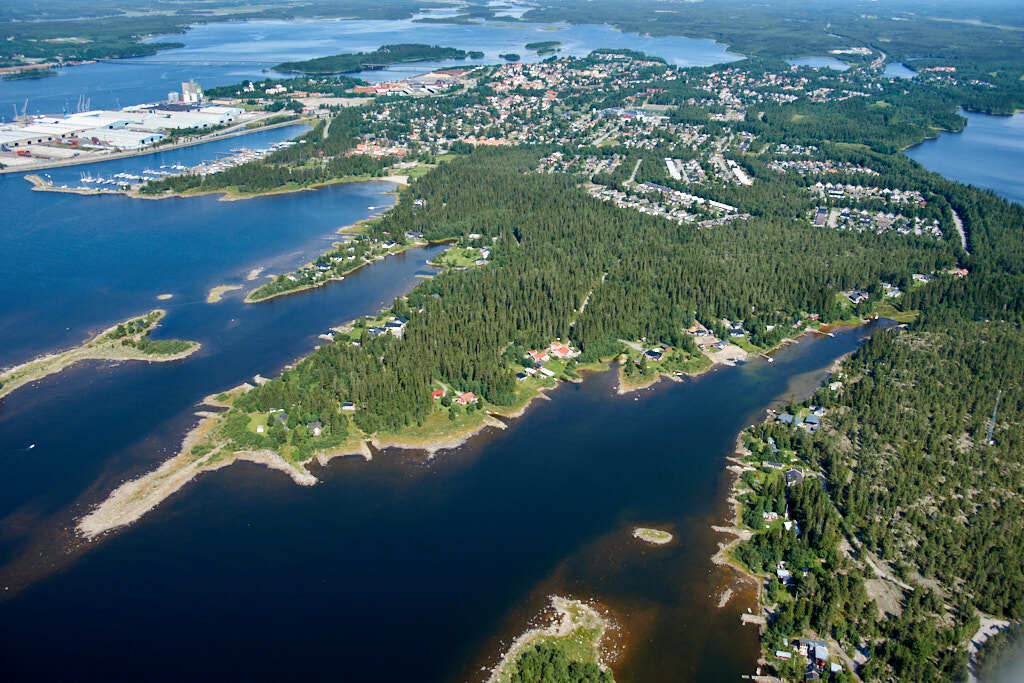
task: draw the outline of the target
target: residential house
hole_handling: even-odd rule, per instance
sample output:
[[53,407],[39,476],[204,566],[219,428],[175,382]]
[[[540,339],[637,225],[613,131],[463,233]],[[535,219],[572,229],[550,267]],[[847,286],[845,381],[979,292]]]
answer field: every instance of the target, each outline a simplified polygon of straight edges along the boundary
[[547,353],[543,351],[531,350],[528,355],[533,359],[534,363],[541,364],[549,361],[550,357]]
[[551,344],[549,348],[551,355],[560,359],[569,359],[579,355],[579,352],[574,351],[568,346],[556,341]]
[[465,393],[461,394],[454,399],[455,402],[461,405],[466,405],[478,402],[478,397],[474,393],[470,392]]
[[790,486],[802,483],[804,476],[802,469],[792,468],[785,471],[785,477],[786,485]]

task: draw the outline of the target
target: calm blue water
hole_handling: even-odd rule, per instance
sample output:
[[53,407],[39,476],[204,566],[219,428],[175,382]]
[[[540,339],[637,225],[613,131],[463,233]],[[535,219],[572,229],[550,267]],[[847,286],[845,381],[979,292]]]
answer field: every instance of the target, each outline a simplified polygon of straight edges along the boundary
[[[204,475],[136,525],[83,554],[73,563],[2,604],[7,680],[63,678],[76,671],[144,673],[147,680],[214,679],[230,674],[269,680],[285,672],[360,681],[473,680],[553,591],[599,600],[614,611],[628,638],[627,656],[615,665],[618,681],[732,681],[753,669],[757,631],[739,626],[738,616],[753,600],[743,592],[721,611],[710,607],[730,576],[708,562],[718,540],[707,528],[721,517],[721,490],[728,484],[723,462],[738,429],[773,399],[808,393],[835,357],[857,346],[865,330],[807,339],[780,352],[772,366],[760,360],[682,384],[668,383],[634,397],[615,397],[611,372],[592,376],[581,385],[563,386],[510,430],[486,434],[430,463],[389,451],[368,462],[355,458],[336,460],[318,473],[323,482],[312,488],[297,487],[281,474],[246,464]],[[20,398],[10,419],[0,419],[0,433],[9,451],[5,489],[17,490],[18,505],[5,504],[5,542],[11,557],[37,556],[31,529],[52,525],[58,538],[67,496],[79,510],[114,482],[161,461],[191,421],[190,402],[226,378],[265,369],[255,358],[296,351],[291,324],[344,301],[347,282],[318,294],[281,300],[270,309],[245,308],[247,332],[229,326],[200,334],[214,355],[164,368],[132,365],[110,372],[88,370]],[[637,522],[673,529],[680,542],[662,550],[639,546],[628,535]],[[216,307],[195,307],[188,328],[211,328]],[[12,432],[40,443],[30,456],[10,448]],[[62,430],[45,429],[59,415]],[[269,323],[254,330],[251,316]]]
[[[31,192],[21,176],[3,176],[0,183],[7,210],[0,215],[0,364],[17,363],[43,351],[77,344],[92,330],[158,306],[169,312],[157,335],[200,340],[204,349],[190,359],[166,364],[84,364],[20,390],[0,402],[0,584],[12,598],[0,603],[0,654],[5,680],[53,680],[122,673],[153,679],[280,678],[279,673],[346,680],[473,680],[553,592],[600,600],[618,616],[628,648],[615,670],[620,681],[683,680],[731,681],[753,670],[757,631],[739,627],[739,613],[753,605],[753,595],[741,593],[721,611],[710,606],[731,577],[708,561],[719,539],[707,529],[723,516],[724,460],[738,431],[775,399],[807,395],[836,357],[856,347],[867,330],[848,331],[833,338],[808,338],[779,352],[773,365],[761,361],[618,398],[611,373],[590,376],[584,384],[563,386],[510,430],[488,433],[432,461],[388,450],[368,462],[343,458],[316,472],[323,483],[306,489],[267,469],[244,464],[204,475],[134,526],[82,549],[69,530],[77,518],[124,479],[149,471],[175,452],[201,398],[261,374],[271,376],[315,346],[317,333],[332,324],[377,310],[414,285],[435,247],[389,258],[325,288],[263,304],[244,305],[239,292],[212,306],[203,301],[210,286],[244,281],[254,266],[281,273],[325,250],[337,229],[392,203],[389,183],[370,183],[236,202],[209,197],[155,201]],[[36,105],[57,111],[85,88],[95,88],[94,107],[157,99],[184,77],[230,83],[261,64],[413,40],[502,53],[541,38],[561,39],[570,55],[605,46],[641,49],[686,64],[729,60],[723,48],[707,41],[641,38],[595,26],[546,33],[537,27],[465,27],[373,22],[318,21],[292,25],[267,22],[208,25],[186,35],[187,48],[124,65],[105,64],[73,69],[46,81]],[[229,148],[268,144],[281,130],[102,165],[48,171],[58,184],[78,177],[207,160]],[[638,546],[628,535],[638,522],[670,528],[680,541],[661,550]]]
[[28,99],[28,113],[57,113],[76,110],[80,95],[90,99],[92,108],[107,108],[165,99],[169,91],[179,90],[182,81],[194,78],[206,88],[275,75],[263,70],[278,63],[346,52],[371,51],[387,43],[419,42],[483,51],[486,59],[416,63],[357,75],[373,81],[401,79],[442,66],[502,62],[498,54],[517,51],[525,61],[538,61],[543,58],[524,48],[526,43],[542,40],[562,40],[561,55],[584,55],[599,47],[637,49],[656,55],[681,66],[714,64],[742,58],[711,40],[680,38],[654,38],[619,32],[607,26],[590,25],[580,26],[493,23],[469,25],[418,24],[412,21],[378,21],[323,19],[300,21],[256,21],[198,25],[184,35],[161,38],[186,43],[183,48],[161,52],[152,56],[62,69],[56,78],[0,82],[0,120],[10,120],[14,105],[20,110]]
[[[369,207],[389,207],[393,184],[381,182],[329,187],[322,191],[290,194],[236,202],[221,202],[217,196],[153,201],[115,195],[95,196],[34,192],[19,175],[0,176],[0,193],[19,210],[5,212],[0,222],[0,236],[6,245],[0,256],[0,365],[16,364],[48,350],[76,345],[92,331],[158,306],[170,310],[166,325],[175,325],[175,309],[197,305],[202,309],[208,289],[222,283],[242,283],[250,268],[265,267],[267,274],[286,272],[328,249],[337,228],[373,214]],[[189,148],[161,154],[52,171],[55,182],[64,174],[74,181],[79,173],[130,169],[166,162],[196,162],[213,156],[200,148]],[[240,145],[244,137],[215,143],[222,146]],[[174,295],[170,301],[158,301],[156,296],[167,293]],[[244,283],[253,289],[259,282]]]
[[992,190],[1008,200],[1024,204],[1024,114],[1009,116],[994,116],[965,112],[960,112],[969,122],[961,133],[940,133],[939,137],[906,150],[906,154],[926,167],[956,181]]
[[901,62],[889,62],[886,65],[883,75],[891,78],[912,79],[917,75],[917,72],[909,68]]
[[[124,172],[137,175],[148,169],[159,170],[161,166],[172,166],[178,164],[189,167],[233,155],[231,150],[242,149],[256,150],[267,149],[274,143],[293,139],[310,130],[310,125],[297,124],[214,141],[190,147],[186,147],[150,154],[85,165],[54,168],[33,172],[45,177],[57,186],[82,187],[115,187],[107,185],[91,185],[81,181],[82,174],[87,174],[109,178],[118,173]],[[26,174],[18,174],[19,179]]]
[[850,65],[840,60],[833,57],[812,56],[787,60],[787,63],[793,66],[800,66],[818,68],[827,68],[838,71],[844,71],[849,69]]

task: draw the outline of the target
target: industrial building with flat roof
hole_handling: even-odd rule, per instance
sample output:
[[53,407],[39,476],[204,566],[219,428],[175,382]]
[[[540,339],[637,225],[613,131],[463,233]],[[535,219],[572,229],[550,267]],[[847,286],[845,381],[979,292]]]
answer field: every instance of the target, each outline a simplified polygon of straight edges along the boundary
[[118,111],[97,110],[72,114],[65,117],[36,117],[27,122],[0,125],[0,151],[15,151],[35,145],[69,144],[76,145],[83,143],[122,149],[137,149],[166,138],[168,130],[208,129],[233,123],[243,110],[224,106],[202,107],[190,110],[165,110],[156,105],[138,105]]

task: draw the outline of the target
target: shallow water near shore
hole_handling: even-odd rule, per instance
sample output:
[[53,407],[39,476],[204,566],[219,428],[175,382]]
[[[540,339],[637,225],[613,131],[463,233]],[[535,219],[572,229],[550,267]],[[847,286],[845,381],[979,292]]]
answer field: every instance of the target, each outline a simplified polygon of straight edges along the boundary
[[[208,288],[225,283],[254,288],[269,273],[285,272],[327,248],[336,229],[391,204],[389,183],[366,183],[231,203],[209,197],[155,201],[33,193],[21,177],[0,179],[0,190],[18,207],[0,228],[8,246],[0,262],[0,365],[78,342],[91,330],[158,306],[170,311],[157,336],[195,339],[205,345],[197,357],[169,365],[86,363],[0,401],[0,588],[14,597],[0,602],[5,677],[10,680],[70,679],[86,673],[135,673],[142,679],[309,676],[350,680],[477,680],[554,593],[598,601],[613,612],[621,630],[622,657],[614,663],[617,681],[732,681],[753,671],[758,649],[756,628],[739,626],[739,613],[756,607],[751,589],[738,589],[731,569],[713,566],[710,557],[725,538],[709,529],[728,517],[726,461],[738,431],[778,399],[802,399],[821,383],[826,367],[883,323],[826,337],[810,335],[778,352],[772,365],[758,358],[681,383],[668,382],[617,397],[613,373],[592,374],[580,385],[562,385],[504,431],[489,430],[435,459],[389,449],[368,462],[350,456],[313,469],[322,484],[300,488],[280,473],[244,462],[201,476],[135,525],[84,547],[69,531],[73,521],[123,480],[151,470],[176,451],[199,399],[260,374],[270,376],[314,347],[326,326],[377,310],[414,285],[437,246],[386,259],[327,287],[257,305],[243,305],[240,291],[213,305],[204,303]],[[49,107],[72,102],[78,88],[138,68],[118,89],[95,97],[149,99],[190,76],[230,83],[259,72],[242,61],[258,50],[264,61],[313,56],[297,41],[272,45],[249,24],[211,24],[187,35],[188,48],[176,57],[156,56],[137,65],[98,65],[62,72]],[[499,38],[476,27],[412,26],[409,39],[365,23],[364,37],[317,45],[316,53],[374,48],[382,42],[424,41],[473,48],[461,35],[487,35],[489,56],[538,38],[565,39],[569,55],[614,44],[678,59],[721,59],[724,48],[705,40],[706,58],[681,39],[645,39],[594,26],[551,32],[513,27]],[[636,524],[664,528],[676,536],[670,546],[652,547],[631,538]],[[736,593],[722,609],[715,607],[727,586]],[[369,77],[408,76],[405,66]],[[53,171],[75,180],[86,167]],[[257,266],[268,269],[255,282],[244,279]],[[321,21],[291,32],[325,30]],[[675,58],[657,45],[679,44]],[[225,143],[225,148],[245,146],[248,137]],[[208,146],[175,154],[210,154]]]
[[[418,455],[386,450],[370,462],[346,457],[314,470],[324,483],[307,489],[261,467],[241,464],[203,475],[136,525],[95,546],[58,574],[44,578],[0,606],[4,614],[6,664],[13,677],[72,671],[145,671],[148,677],[169,679],[200,671],[204,680],[224,671],[329,673],[350,680],[474,680],[553,592],[598,600],[618,616],[626,651],[616,666],[617,680],[732,680],[752,671],[757,649],[756,629],[739,626],[739,612],[753,605],[751,592],[740,591],[723,609],[716,609],[718,594],[732,581],[731,572],[709,562],[720,538],[708,528],[727,514],[722,498],[730,477],[724,466],[737,432],[779,396],[804,395],[820,382],[828,365],[872,330],[856,329],[830,337],[809,336],[777,353],[775,364],[757,360],[682,383],[664,382],[635,394],[616,396],[614,373],[592,374],[581,385],[563,385],[506,431],[488,430],[464,446],[427,461]],[[81,411],[73,390],[91,374],[90,391],[129,415],[112,432],[136,431],[106,463],[123,474],[175,448],[197,389],[176,378],[181,388],[157,386],[182,408],[175,416],[150,423],[166,407],[145,401],[143,375],[160,371],[141,366],[108,373],[87,372],[48,395],[45,411],[27,401],[18,420],[0,420],[0,430],[42,423],[47,415]],[[36,477],[65,478],[77,457],[99,458],[65,443],[44,442],[21,463],[34,463],[25,483],[37,486]],[[630,535],[637,523],[671,530],[677,541],[660,549],[641,544]],[[6,530],[19,516],[28,521],[60,503],[43,497],[7,515]],[[211,372],[197,362],[191,373]],[[87,424],[103,414],[82,415]]]

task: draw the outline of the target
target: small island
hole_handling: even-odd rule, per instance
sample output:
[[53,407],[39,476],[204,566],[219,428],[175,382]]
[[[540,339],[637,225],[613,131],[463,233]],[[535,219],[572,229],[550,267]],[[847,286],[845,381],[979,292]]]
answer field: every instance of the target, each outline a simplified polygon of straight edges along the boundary
[[107,329],[81,346],[62,352],[41,357],[10,369],[0,375],[0,398],[27,384],[59,372],[75,363],[85,360],[127,360],[170,361],[185,358],[201,348],[199,342],[180,340],[152,340],[149,335],[167,312],[161,309],[156,309],[143,316],[130,319]]
[[655,545],[665,545],[671,542],[674,538],[671,533],[658,529],[643,527],[636,527],[633,531],[633,537],[644,542]]
[[561,41],[542,41],[527,43],[525,46],[526,49],[534,51],[539,55],[553,54],[559,50],[562,44]]
[[456,48],[415,44],[396,44],[384,45],[370,53],[347,53],[294,62],[282,62],[271,69],[278,72],[324,75],[361,72],[368,70],[381,69],[393,64],[451,59],[481,58],[483,54],[479,52],[467,52]]
[[511,62],[515,62],[520,60],[521,56],[516,53],[503,53],[498,56],[507,61]]
[[558,596],[550,596],[551,608],[550,622],[547,626],[530,629],[518,637],[503,656],[487,680],[488,683],[514,683],[536,679],[529,675],[528,671],[563,671],[574,665],[576,671],[595,683],[613,683],[614,677],[611,670],[602,657],[602,642],[612,624],[598,610],[582,601]]

